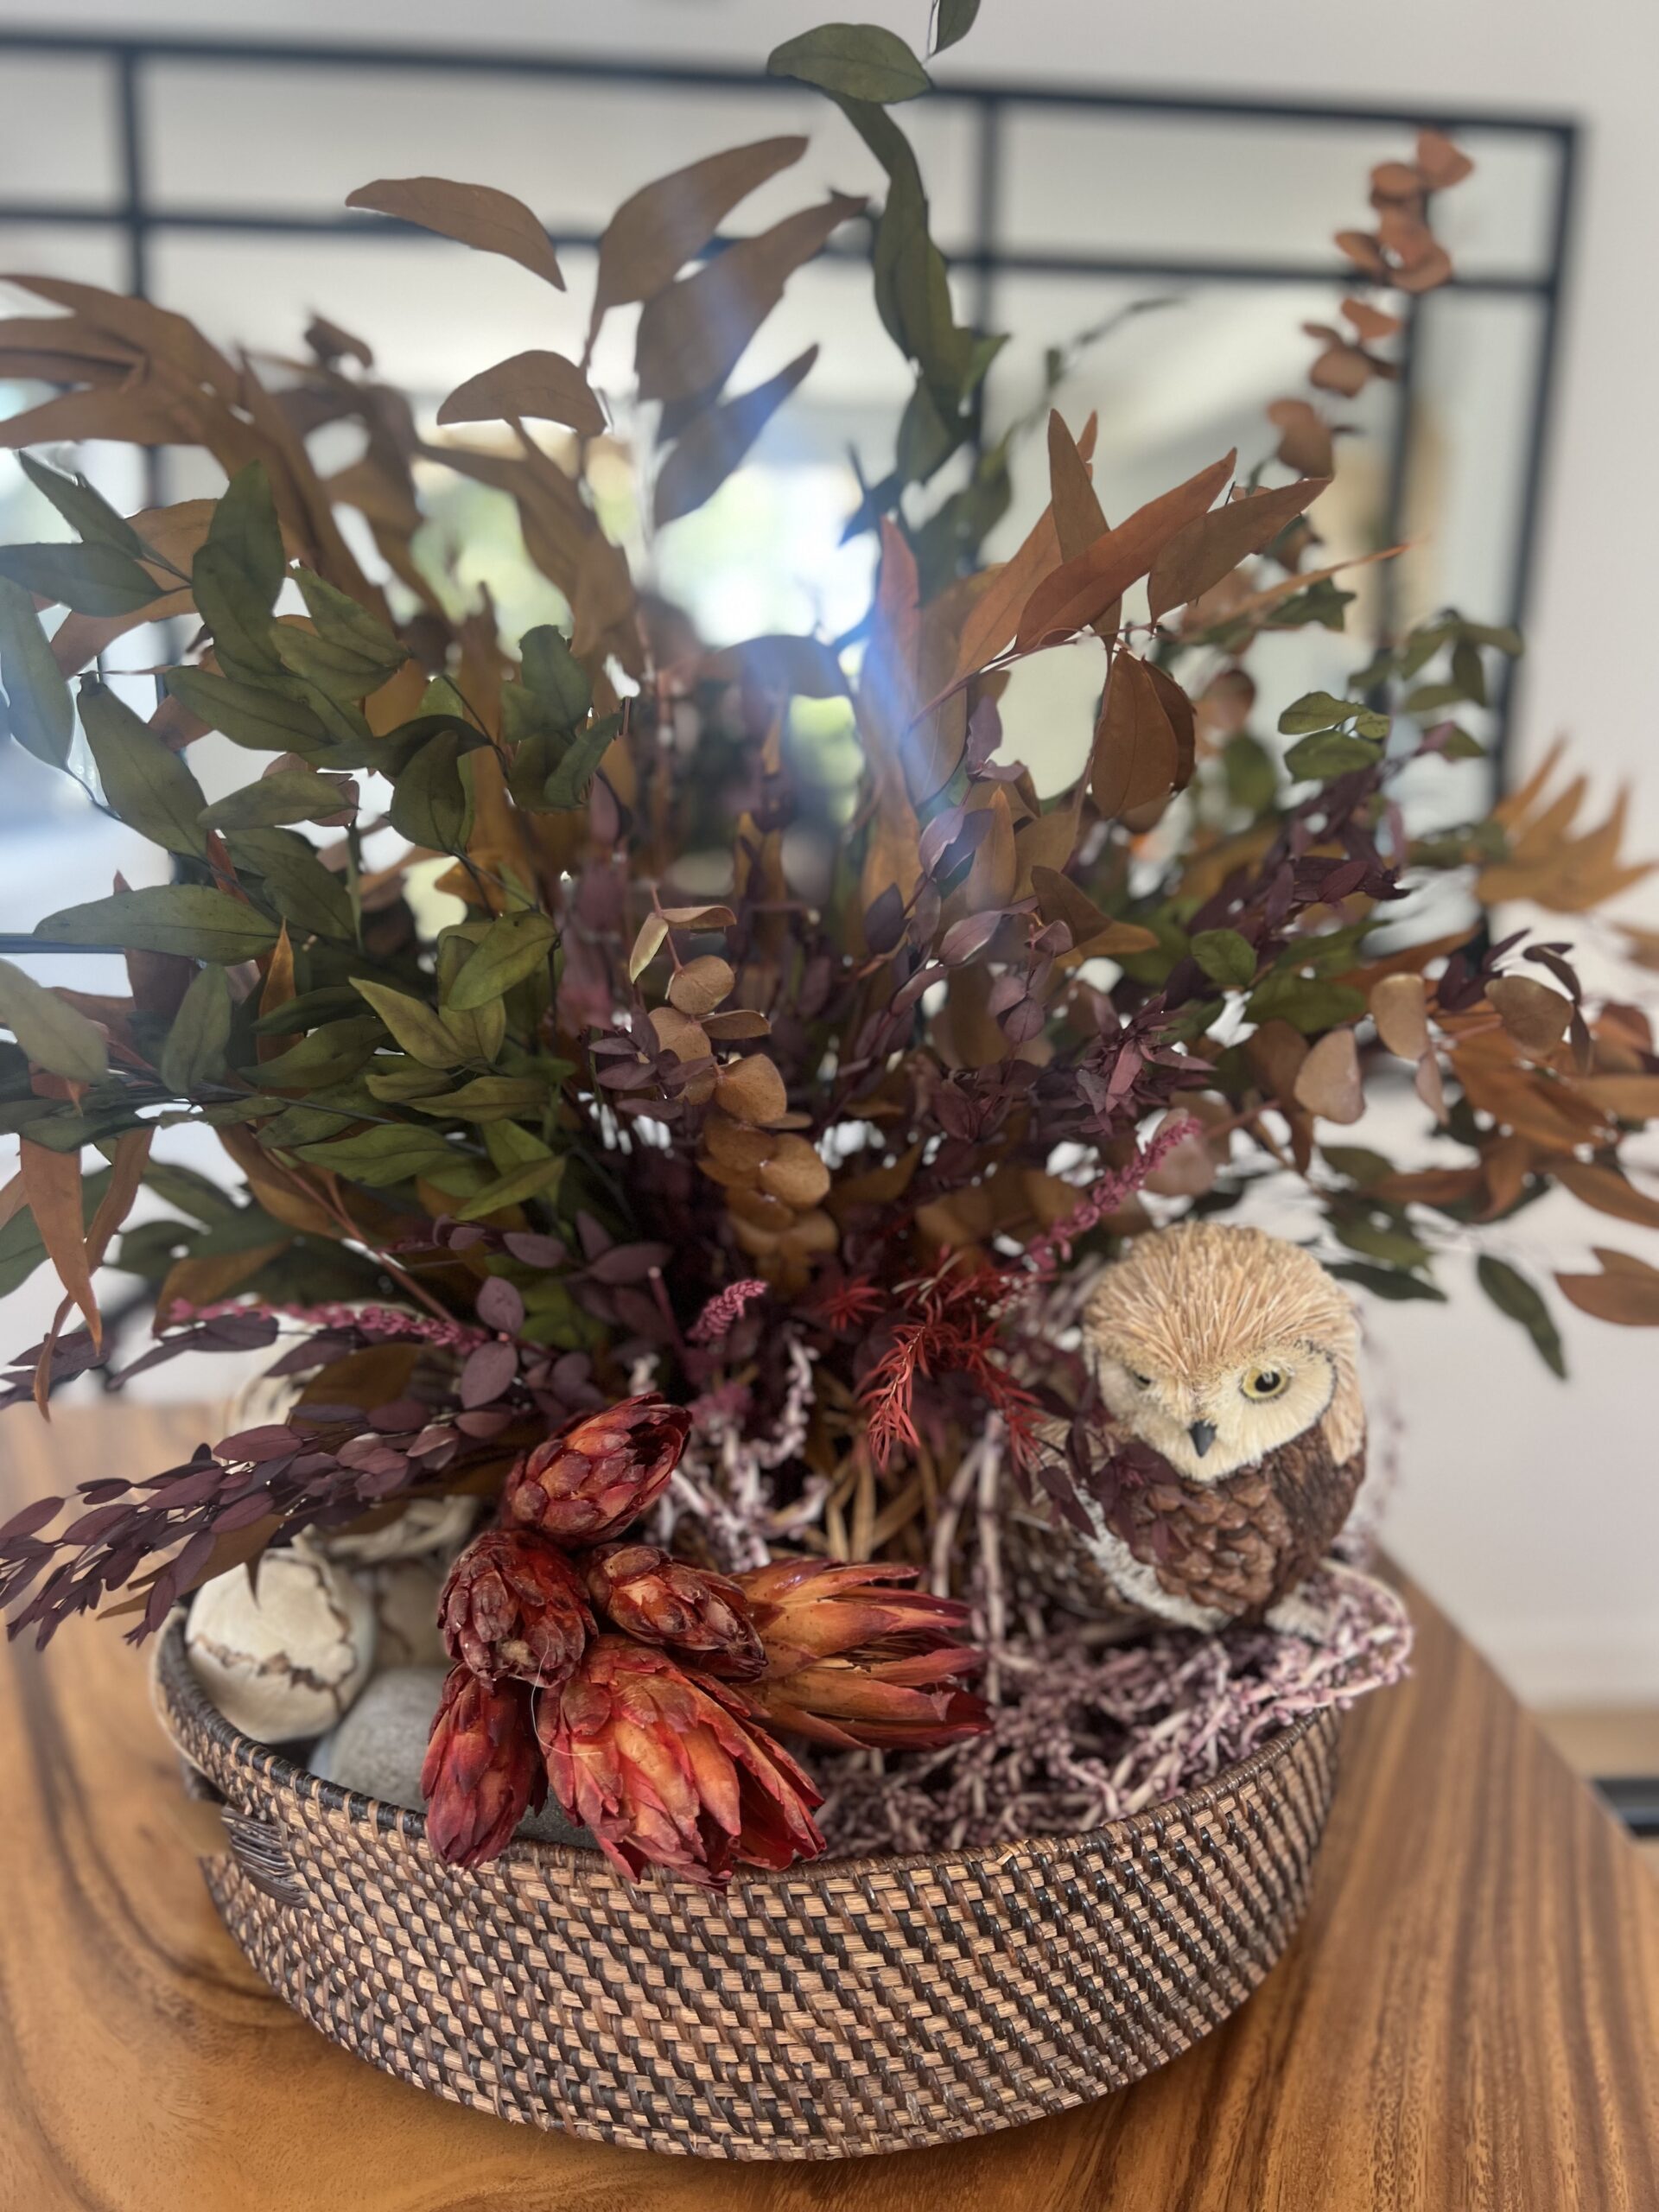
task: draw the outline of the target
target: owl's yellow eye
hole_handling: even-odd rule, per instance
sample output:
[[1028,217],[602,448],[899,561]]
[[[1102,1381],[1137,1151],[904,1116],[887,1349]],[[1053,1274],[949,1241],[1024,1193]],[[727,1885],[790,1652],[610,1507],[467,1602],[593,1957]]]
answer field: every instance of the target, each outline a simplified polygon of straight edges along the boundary
[[1263,1368],[1246,1376],[1242,1384],[1243,1394],[1251,1400],[1260,1402],[1272,1400],[1281,1395],[1288,1386],[1290,1376],[1286,1371],[1272,1368]]

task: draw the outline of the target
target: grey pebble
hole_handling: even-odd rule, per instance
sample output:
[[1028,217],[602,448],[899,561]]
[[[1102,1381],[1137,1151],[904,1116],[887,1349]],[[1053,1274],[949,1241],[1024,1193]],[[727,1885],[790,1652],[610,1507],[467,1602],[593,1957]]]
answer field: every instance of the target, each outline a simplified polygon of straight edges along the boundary
[[[393,1668],[376,1675],[338,1726],[317,1743],[309,1760],[310,1770],[326,1780],[385,1802],[420,1809],[423,1805],[418,1781],[429,1737],[447,1671],[441,1668]],[[550,1796],[541,1811],[527,1815],[516,1832],[518,1838],[594,1849],[591,1833],[569,1822]]]

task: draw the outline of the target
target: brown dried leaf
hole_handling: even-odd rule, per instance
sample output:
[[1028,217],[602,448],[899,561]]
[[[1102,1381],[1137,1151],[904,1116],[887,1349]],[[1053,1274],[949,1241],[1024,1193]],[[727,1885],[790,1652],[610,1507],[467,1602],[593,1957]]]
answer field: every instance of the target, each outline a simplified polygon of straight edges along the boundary
[[1529,977],[1520,975],[1503,975],[1489,981],[1486,995],[1509,1034],[1534,1057],[1549,1054],[1560,1041],[1572,1013],[1572,1002],[1563,995]]
[[800,158],[808,143],[804,137],[779,137],[715,154],[645,186],[617,208],[601,237],[593,315],[594,329],[610,307],[652,299],[711,241],[725,216],[753,191]]
[[1019,871],[1011,809],[1006,787],[995,785],[985,810],[991,816],[991,829],[978,843],[960,894],[963,913],[975,914],[1003,910],[1012,902]]
[[678,1008],[671,1006],[653,1008],[648,1017],[660,1050],[671,1052],[683,1063],[711,1057],[709,1039],[697,1022]]
[[734,970],[724,958],[709,954],[690,961],[676,971],[668,985],[668,998],[676,1008],[696,1020],[712,1013],[734,988]]
[[562,290],[566,288],[557,259],[543,226],[530,208],[514,196],[490,187],[461,183],[432,176],[377,181],[348,194],[346,206],[378,212],[454,239],[474,249],[505,256]]
[[1476,164],[1452,142],[1436,130],[1426,129],[1419,132],[1416,145],[1416,167],[1431,190],[1441,190],[1456,184],[1471,173]]
[[662,918],[673,928],[716,929],[734,926],[736,915],[728,906],[715,904],[660,908]]
[[771,1034],[771,1023],[766,1016],[753,1009],[740,1008],[707,1014],[702,1019],[706,1033],[715,1042],[730,1042],[756,1039]]
[[770,1158],[760,1166],[758,1177],[762,1189],[798,1211],[806,1211],[820,1205],[830,1188],[830,1171],[810,1144],[797,1135],[780,1136]]
[[1178,735],[1147,663],[1125,650],[1115,656],[1096,736],[1090,766],[1090,786],[1095,803],[1103,817],[1113,818],[1163,799],[1175,788],[1181,762]]
[[1556,1275],[1557,1285],[1572,1304],[1594,1317],[1620,1325],[1659,1326],[1659,1270],[1630,1255],[1604,1248],[1595,1248],[1594,1255],[1605,1271],[1599,1275]]
[[1406,1060],[1419,1061],[1429,1048],[1426,986],[1421,976],[1413,973],[1384,976],[1374,985],[1370,996],[1370,1008],[1380,1040],[1389,1052]]
[[1300,477],[1330,477],[1333,472],[1333,441],[1332,427],[1310,403],[1300,398],[1286,398],[1273,403],[1266,410],[1268,418],[1281,434],[1275,457],[1279,462],[1295,470]]
[[771,378],[748,391],[698,414],[681,435],[658,474],[653,497],[653,522],[659,528],[702,505],[737,467],[778,409],[809,373],[819,353],[815,344]]
[[1149,611],[1154,622],[1174,607],[1190,602],[1228,575],[1246,557],[1262,550],[1328,488],[1331,480],[1327,475],[1251,494],[1195,518],[1176,531],[1158,555],[1148,581]]
[[1574,1094],[1608,1115],[1636,1122],[1644,1122],[1659,1114],[1659,1075],[1601,1075],[1573,1078],[1571,1087]]
[[1414,1080],[1414,1086],[1418,1096],[1429,1109],[1438,1123],[1444,1125],[1446,1120],[1446,1109],[1443,1080],[1438,1059],[1431,1050],[1425,1052],[1418,1063]]
[[637,982],[665,942],[670,925],[662,913],[653,913],[646,917],[637,935],[629,958],[627,971],[630,982]]
[[1015,639],[1020,652],[1033,651],[1048,637],[1066,635],[1095,621],[1130,585],[1147,574],[1168,540],[1186,524],[1203,513],[1231,475],[1236,455],[1231,451],[1224,459],[1139,509],[1074,560],[1066,561],[1036,587],[1021,612]]
[[20,1173],[35,1226],[63,1287],[84,1316],[95,1344],[102,1345],[103,1322],[93,1289],[86,1243],[79,1158],[76,1151],[56,1152],[30,1141],[25,1135],[20,1142]]
[[1365,344],[1374,343],[1393,335],[1402,328],[1401,319],[1380,309],[1365,301],[1354,297],[1346,297],[1342,303],[1343,315]]
[[1053,519],[1062,556],[1068,561],[1083,555],[1108,529],[1106,518],[1092,484],[1089,467],[1058,411],[1051,410],[1048,421],[1048,453]]
[[439,424],[531,418],[550,420],[592,436],[605,429],[604,412],[582,370],[562,355],[543,349],[531,349],[514,355],[466,380],[444,399],[435,417]]
[[1296,1102],[1309,1112],[1332,1122],[1347,1124],[1361,1120],[1365,1108],[1355,1034],[1351,1028],[1329,1032],[1313,1046],[1295,1077],[1294,1093]]
[[1052,507],[1046,508],[1010,560],[991,570],[963,626],[950,680],[954,686],[981,669],[1005,646],[1016,631],[1020,612],[1041,582],[1060,565],[1063,556]]
[[1586,1205],[1599,1211],[1649,1228],[1659,1228],[1659,1201],[1637,1190],[1615,1167],[1593,1162],[1582,1162],[1569,1155],[1548,1159],[1544,1164],[1554,1179]]
[[735,1120],[759,1128],[774,1127],[787,1112],[786,1092],[783,1079],[773,1062],[766,1056],[755,1053],[722,1068],[716,1081],[715,1098],[722,1111]]
[[820,251],[836,228],[863,210],[865,200],[832,194],[822,206],[798,212],[767,231],[730,247],[695,273],[657,293],[642,310],[635,344],[640,398],[676,401],[718,391],[747,346],[779,299],[788,276]]
[[1158,942],[1154,933],[1138,925],[1106,916],[1074,881],[1053,868],[1036,864],[1032,870],[1032,882],[1043,923],[1064,922],[1072,935],[1072,952],[1065,957],[1068,961],[1086,955],[1112,957],[1154,949]]

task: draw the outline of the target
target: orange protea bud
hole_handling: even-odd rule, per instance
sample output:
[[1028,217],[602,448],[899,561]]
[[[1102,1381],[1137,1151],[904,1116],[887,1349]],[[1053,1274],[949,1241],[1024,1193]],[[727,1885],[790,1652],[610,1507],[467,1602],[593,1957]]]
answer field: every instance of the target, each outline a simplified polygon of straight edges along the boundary
[[448,1675],[420,1777],[429,1841],[440,1857],[454,1864],[474,1867],[500,1854],[528,1809],[539,1808],[546,1797],[546,1777],[538,1751],[529,1687],[516,1681],[486,1682],[459,1664]]
[[750,1606],[767,1654],[767,1674],[775,1676],[816,1661],[858,1650],[862,1657],[906,1656],[948,1643],[967,1623],[969,1608],[958,1601],[903,1586],[913,1583],[918,1569],[899,1562],[836,1563],[810,1558],[782,1558],[735,1578]]
[[804,1773],[735,1707],[729,1694],[710,1681],[694,1681],[663,1652],[607,1634],[590,1643],[575,1674],[559,1694],[541,1699],[536,1721],[551,1788],[569,1817],[587,1825],[608,1858],[631,1880],[652,1864],[709,1886],[725,1887],[734,1863],[779,1868],[820,1853],[824,1842],[810,1814],[822,1798]]
[[588,1546],[612,1537],[644,1513],[665,1489],[686,1443],[690,1424],[687,1412],[652,1391],[572,1420],[517,1462],[508,1476],[503,1497],[503,1516],[511,1522],[535,1528],[561,1541]]
[[583,1562],[588,1592],[597,1610],[621,1630],[645,1643],[667,1647],[675,1656],[691,1660],[703,1671],[732,1679],[756,1677],[766,1669],[766,1655],[742,1590],[733,1580],[676,1560],[660,1548],[645,1543],[622,1543],[588,1554]]
[[984,1700],[959,1686],[954,1678],[978,1668],[982,1656],[973,1650],[948,1647],[904,1656],[864,1660],[856,1656],[807,1663],[779,1678],[769,1675],[743,1687],[744,1700],[763,1725],[838,1747],[925,1749],[984,1732],[990,1722]]
[[594,1625],[581,1577],[554,1545],[530,1530],[493,1529],[480,1533],[455,1559],[440,1596],[439,1618],[449,1656],[487,1680],[513,1675],[544,1688],[557,1688],[574,1670]]
[[745,1688],[746,1701],[765,1724],[838,1746],[927,1748],[982,1732],[989,1724],[985,1704],[958,1683],[982,1663],[982,1655],[957,1640],[969,1612],[960,1602],[908,1587],[918,1570],[900,1563],[864,1562],[842,1565],[809,1559],[783,1559],[736,1578],[751,1606],[766,1656],[766,1675]]

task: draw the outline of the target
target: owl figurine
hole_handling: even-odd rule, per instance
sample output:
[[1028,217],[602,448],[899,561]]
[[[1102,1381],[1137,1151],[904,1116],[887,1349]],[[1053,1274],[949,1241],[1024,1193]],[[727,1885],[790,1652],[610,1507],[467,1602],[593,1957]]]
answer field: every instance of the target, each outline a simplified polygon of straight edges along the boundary
[[[1096,1615],[1142,1617],[1208,1630],[1240,1619],[1315,1638],[1322,1624],[1298,1592],[1346,1521],[1364,1472],[1365,1423],[1357,1372],[1357,1327],[1352,1305],[1337,1281],[1306,1251],[1256,1230],[1200,1221],[1145,1235],[1103,1274],[1084,1311],[1082,1348],[1099,1396],[1070,1462],[1074,1525],[1015,1538],[1015,1548],[1052,1592]],[[1057,1423],[1045,1439],[1058,1458],[1070,1432]]]

